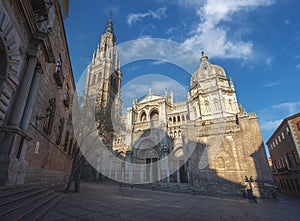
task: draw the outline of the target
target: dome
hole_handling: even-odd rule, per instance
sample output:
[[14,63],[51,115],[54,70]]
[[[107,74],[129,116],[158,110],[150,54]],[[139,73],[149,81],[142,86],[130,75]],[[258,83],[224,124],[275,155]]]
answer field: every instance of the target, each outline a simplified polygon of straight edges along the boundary
[[199,81],[208,77],[217,75],[226,77],[226,75],[225,71],[222,67],[218,65],[212,64],[208,61],[208,57],[202,53],[202,55],[201,60],[200,58],[201,63],[199,67],[193,74],[191,78],[190,85],[192,86]]

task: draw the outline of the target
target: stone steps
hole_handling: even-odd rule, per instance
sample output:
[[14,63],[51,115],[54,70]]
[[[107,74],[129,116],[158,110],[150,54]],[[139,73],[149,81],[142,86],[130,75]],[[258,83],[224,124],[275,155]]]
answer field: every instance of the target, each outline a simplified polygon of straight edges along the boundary
[[14,187],[2,188],[0,190],[0,220],[7,221],[22,220],[38,220],[49,210],[64,197],[62,195],[54,191],[35,187],[31,186],[18,186]]

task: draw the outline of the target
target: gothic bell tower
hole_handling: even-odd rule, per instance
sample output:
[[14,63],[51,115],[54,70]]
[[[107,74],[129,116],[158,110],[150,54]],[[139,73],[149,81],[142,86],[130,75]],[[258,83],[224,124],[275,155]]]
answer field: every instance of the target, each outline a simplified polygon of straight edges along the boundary
[[110,18],[107,24],[104,32],[101,37],[100,41],[96,50],[94,51],[91,64],[88,66],[87,75],[85,95],[86,99],[85,100],[86,104],[90,100],[95,101],[95,107],[96,119],[99,124],[99,134],[105,134],[110,137],[110,132],[107,132],[112,130],[112,123],[111,121],[112,115],[120,115],[121,107],[120,92],[121,88],[122,74],[120,70],[120,63],[116,46],[116,37],[114,33],[112,18],[110,14]]

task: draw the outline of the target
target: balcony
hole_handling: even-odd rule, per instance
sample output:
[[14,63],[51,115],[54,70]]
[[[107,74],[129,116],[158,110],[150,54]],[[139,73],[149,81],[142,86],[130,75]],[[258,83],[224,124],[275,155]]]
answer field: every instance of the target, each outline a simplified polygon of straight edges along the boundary
[[31,0],[31,5],[33,10],[35,14],[35,21],[38,23],[42,22],[47,21],[48,17],[48,10],[51,6],[53,3],[53,1],[51,0]]
[[63,73],[60,69],[60,71],[56,71],[54,72],[54,76],[56,83],[59,88],[62,88],[64,81],[65,78]]
[[63,101],[63,102],[65,106],[65,107],[69,108],[70,104],[70,96],[68,95],[66,95]]

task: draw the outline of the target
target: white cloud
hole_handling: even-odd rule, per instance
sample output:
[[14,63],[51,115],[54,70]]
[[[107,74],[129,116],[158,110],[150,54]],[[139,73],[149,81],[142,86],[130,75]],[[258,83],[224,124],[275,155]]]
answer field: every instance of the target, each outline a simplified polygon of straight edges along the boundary
[[296,65],[296,69],[300,69],[300,63]]
[[136,40],[125,42],[118,45],[117,46],[120,57],[121,64],[122,66],[135,61],[142,60],[152,59],[158,61],[163,61],[168,62],[182,68],[188,72],[192,74],[199,66],[199,56],[201,55],[176,42],[172,41],[163,39],[149,38],[142,38]]
[[262,123],[260,127],[262,128],[260,129],[267,130],[274,130],[279,126],[283,119],[279,119],[281,120],[269,121]]
[[272,108],[276,109],[280,109],[281,110],[286,111],[288,112],[288,116],[285,117],[287,117],[291,115],[296,114],[298,112],[300,112],[300,102],[291,102],[287,103],[282,103],[277,105],[273,105]]
[[266,59],[266,62],[265,62],[268,68],[271,68],[273,63],[273,59],[270,57]]
[[127,16],[127,22],[130,26],[138,21],[142,20],[147,17],[152,17],[154,19],[160,19],[166,17],[166,13],[165,13],[167,9],[166,7],[161,7],[163,8],[159,8],[155,11],[149,10],[148,12],[144,13],[132,13]]
[[283,83],[281,81],[277,81],[275,82],[268,83],[262,86],[265,87],[270,87],[277,86]]
[[214,0],[201,1],[191,0],[178,0],[179,3],[188,5],[198,9],[197,13],[200,19],[197,29],[191,33],[191,36],[184,41],[184,44],[189,47],[201,51],[202,47],[211,57],[230,58],[249,59],[253,52],[253,43],[250,41],[246,41],[242,40],[238,37],[228,37],[228,33],[231,31],[229,27],[224,28],[224,23],[233,20],[235,14],[239,12],[253,10],[258,7],[267,6],[273,4],[276,0],[267,0],[263,1],[259,0],[228,0],[224,1]]
[[147,75],[143,75],[133,79],[124,85],[121,90],[122,90],[121,98],[123,101],[123,106],[125,109],[132,105],[132,101],[137,98],[141,98],[149,93],[149,89],[151,87],[152,93],[156,94],[165,95],[165,90],[167,89],[169,95],[172,88],[175,101],[182,101],[186,99],[188,91],[185,87],[178,82],[166,76],[162,75],[152,74]]
[[150,66],[151,65],[155,66],[165,64],[166,62],[162,60],[160,60],[156,61],[151,62]]
[[290,22],[287,18],[284,20],[285,24],[288,24],[286,25],[290,24]]

